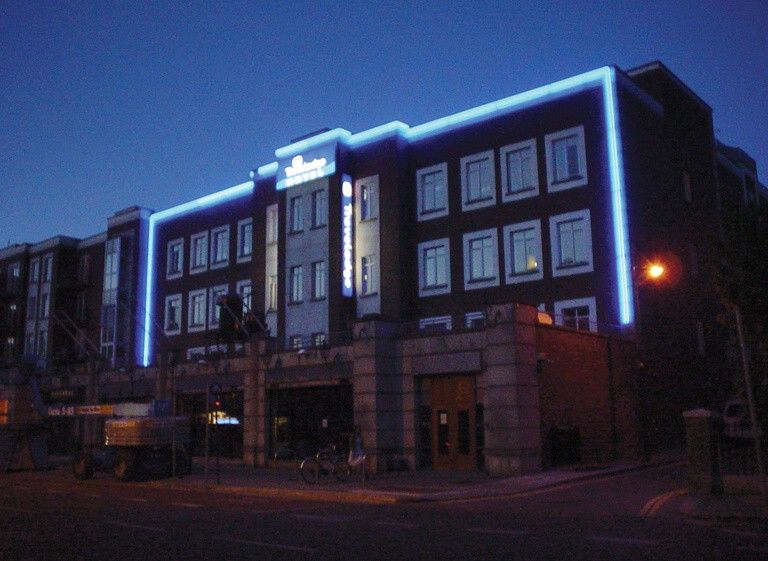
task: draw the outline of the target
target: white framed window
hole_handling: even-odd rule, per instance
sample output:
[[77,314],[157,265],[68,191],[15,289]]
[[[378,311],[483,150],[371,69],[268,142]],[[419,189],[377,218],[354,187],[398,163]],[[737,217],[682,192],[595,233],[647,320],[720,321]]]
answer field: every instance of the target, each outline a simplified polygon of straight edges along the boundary
[[43,257],[42,264],[42,282],[47,283],[51,282],[52,278],[53,258],[53,254],[48,254]]
[[239,281],[236,284],[236,291],[242,300],[244,312],[252,311],[252,283],[250,279]]
[[204,331],[206,328],[207,302],[207,289],[200,289],[198,290],[190,291],[188,297],[188,333]]
[[539,189],[536,138],[525,141],[505,146],[500,149],[501,178],[502,192],[502,201],[509,202],[539,195]]
[[237,262],[239,263],[251,261],[253,250],[253,222],[252,218],[249,218],[238,221],[237,228],[238,235],[237,240]]
[[303,267],[300,265],[291,267],[289,271],[289,303],[295,304],[303,302]]
[[545,135],[545,148],[547,164],[547,180],[549,193],[586,185],[588,181],[587,172],[584,133],[584,126],[579,126]]
[[186,357],[188,361],[198,360],[202,360],[205,356],[206,352],[206,347],[194,347],[192,348],[188,348],[186,352]]
[[464,286],[465,290],[471,290],[499,285],[498,256],[498,236],[496,228],[468,233],[463,235]]
[[542,247],[541,236],[541,225],[539,219],[515,224],[503,227],[505,264],[505,279],[507,284],[512,284],[535,280],[541,280],[543,276]]
[[326,189],[318,189],[320,190],[313,191],[311,195],[312,205],[312,228],[318,228],[327,225],[328,204],[327,193]]
[[317,332],[312,334],[312,347],[323,347],[328,345],[328,335],[323,332]]
[[552,269],[552,275],[556,277],[584,273],[593,271],[593,260],[590,213],[589,209],[585,209],[550,217],[550,226]]
[[208,264],[208,232],[206,231],[191,236],[190,245],[190,274],[196,274],[207,270]]
[[19,290],[20,286],[21,272],[21,266],[20,262],[15,262],[8,265],[7,272],[7,276],[8,288],[10,292],[15,293]]
[[267,312],[273,312],[277,310],[278,283],[278,279],[277,275],[271,275],[268,280],[267,285]]
[[278,204],[267,206],[266,213],[266,244],[273,244],[278,242],[278,229],[279,223]]
[[181,333],[181,318],[182,296],[181,294],[176,294],[165,297],[165,303],[164,326],[164,331],[166,335],[177,335]]
[[378,279],[377,260],[375,255],[362,256],[360,266],[361,276],[360,295],[362,296],[374,294],[378,292]]
[[379,200],[378,191],[378,177],[366,180],[360,183],[359,198],[359,215],[361,221],[373,220],[378,217],[378,204]]
[[220,298],[227,296],[229,289],[227,284],[214,286],[209,289],[208,306],[208,324],[209,328],[218,327],[220,320],[222,311],[220,306],[218,304]]
[[29,284],[38,283],[40,275],[40,258],[33,258],[30,263]]
[[229,224],[212,229],[210,236],[210,244],[211,248],[210,255],[211,260],[210,267],[212,269],[221,268],[227,266],[229,261],[229,235],[230,229]]
[[451,316],[441,316],[437,317],[424,318],[419,320],[419,330],[426,332],[433,332],[450,331],[452,328],[452,320]]
[[423,221],[448,215],[449,208],[447,184],[447,163],[441,163],[433,166],[420,169],[416,171],[417,192],[417,221]]
[[304,343],[302,335],[290,335],[288,344],[290,349],[300,349],[304,347]]
[[38,317],[42,319],[48,318],[49,316],[50,301],[50,297],[48,293],[42,293],[40,296],[40,312]]
[[464,157],[460,159],[461,171],[462,210],[466,211],[496,205],[495,159],[493,150],[483,152]]
[[581,298],[563,301],[554,301],[555,324],[562,326],[587,331],[597,331],[597,325],[596,302],[594,297]]
[[301,195],[290,198],[289,202],[288,211],[289,215],[288,219],[289,227],[289,233],[295,233],[303,231],[303,213],[302,196]]
[[179,278],[183,275],[184,263],[184,238],[180,238],[168,242],[167,247],[166,274],[166,279],[170,280]]
[[465,327],[469,329],[476,329],[485,327],[485,312],[481,311],[477,311],[475,312],[470,312],[465,314]]
[[447,294],[451,292],[450,264],[450,246],[449,237],[420,243],[418,247],[419,289],[419,296],[423,297],[441,294]]
[[311,266],[312,272],[312,300],[320,300],[325,298],[326,296],[327,273],[325,261],[319,261],[317,262],[313,262]]

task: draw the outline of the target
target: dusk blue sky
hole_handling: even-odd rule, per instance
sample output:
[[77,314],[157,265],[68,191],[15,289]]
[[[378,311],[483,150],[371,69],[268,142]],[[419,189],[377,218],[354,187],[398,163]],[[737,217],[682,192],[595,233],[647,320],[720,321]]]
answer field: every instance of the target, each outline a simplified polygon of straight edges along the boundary
[[274,150],[298,136],[323,127],[340,127],[356,132],[396,119],[414,125],[611,63],[627,69],[659,58],[713,108],[718,138],[743,148],[756,159],[763,184],[768,177],[768,10],[765,1],[585,2],[516,1],[512,2],[235,2],[179,3],[2,1],[0,9],[0,243],[37,242],[60,233],[81,238],[105,230],[108,215],[134,204],[158,210],[246,181],[251,169],[274,160]]

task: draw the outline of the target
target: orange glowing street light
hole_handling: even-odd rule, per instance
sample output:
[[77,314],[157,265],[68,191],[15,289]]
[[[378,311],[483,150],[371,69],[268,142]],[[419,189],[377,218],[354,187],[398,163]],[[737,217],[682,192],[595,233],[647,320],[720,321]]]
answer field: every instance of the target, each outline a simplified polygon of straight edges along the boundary
[[659,263],[654,263],[647,266],[646,271],[648,277],[652,280],[657,280],[661,279],[664,275],[666,271],[665,267]]

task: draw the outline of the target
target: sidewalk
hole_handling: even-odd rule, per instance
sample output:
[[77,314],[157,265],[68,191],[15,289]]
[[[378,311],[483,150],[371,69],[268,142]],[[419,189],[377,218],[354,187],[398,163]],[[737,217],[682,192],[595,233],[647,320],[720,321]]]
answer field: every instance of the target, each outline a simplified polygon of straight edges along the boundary
[[204,460],[196,458],[192,474],[180,479],[165,479],[150,481],[147,485],[172,489],[207,489],[212,491],[245,495],[292,498],[323,501],[377,504],[391,504],[422,501],[450,501],[516,495],[534,492],[551,487],[580,480],[591,479],[679,462],[683,458],[678,454],[654,456],[649,462],[621,461],[598,465],[583,465],[557,469],[530,475],[508,478],[494,477],[478,471],[434,471],[430,470],[376,474],[362,482],[359,474],[354,474],[346,483],[338,483],[328,475],[318,484],[308,484],[302,481],[297,469],[254,469],[238,461],[220,460],[219,484],[217,480],[215,459],[209,460],[207,480],[204,471]]
[[692,518],[720,520],[751,520],[768,521],[768,517],[759,486],[760,482],[756,476],[726,476],[724,478],[724,493],[719,495],[708,494],[699,496],[690,495],[685,498],[680,509],[681,513]]

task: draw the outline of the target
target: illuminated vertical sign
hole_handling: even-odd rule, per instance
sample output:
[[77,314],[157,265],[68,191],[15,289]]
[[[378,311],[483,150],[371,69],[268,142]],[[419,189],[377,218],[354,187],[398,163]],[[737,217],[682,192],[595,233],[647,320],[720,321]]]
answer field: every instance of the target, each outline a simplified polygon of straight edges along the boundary
[[342,175],[342,218],[341,222],[342,226],[342,295],[350,298],[353,294],[353,190],[351,177],[347,175]]

